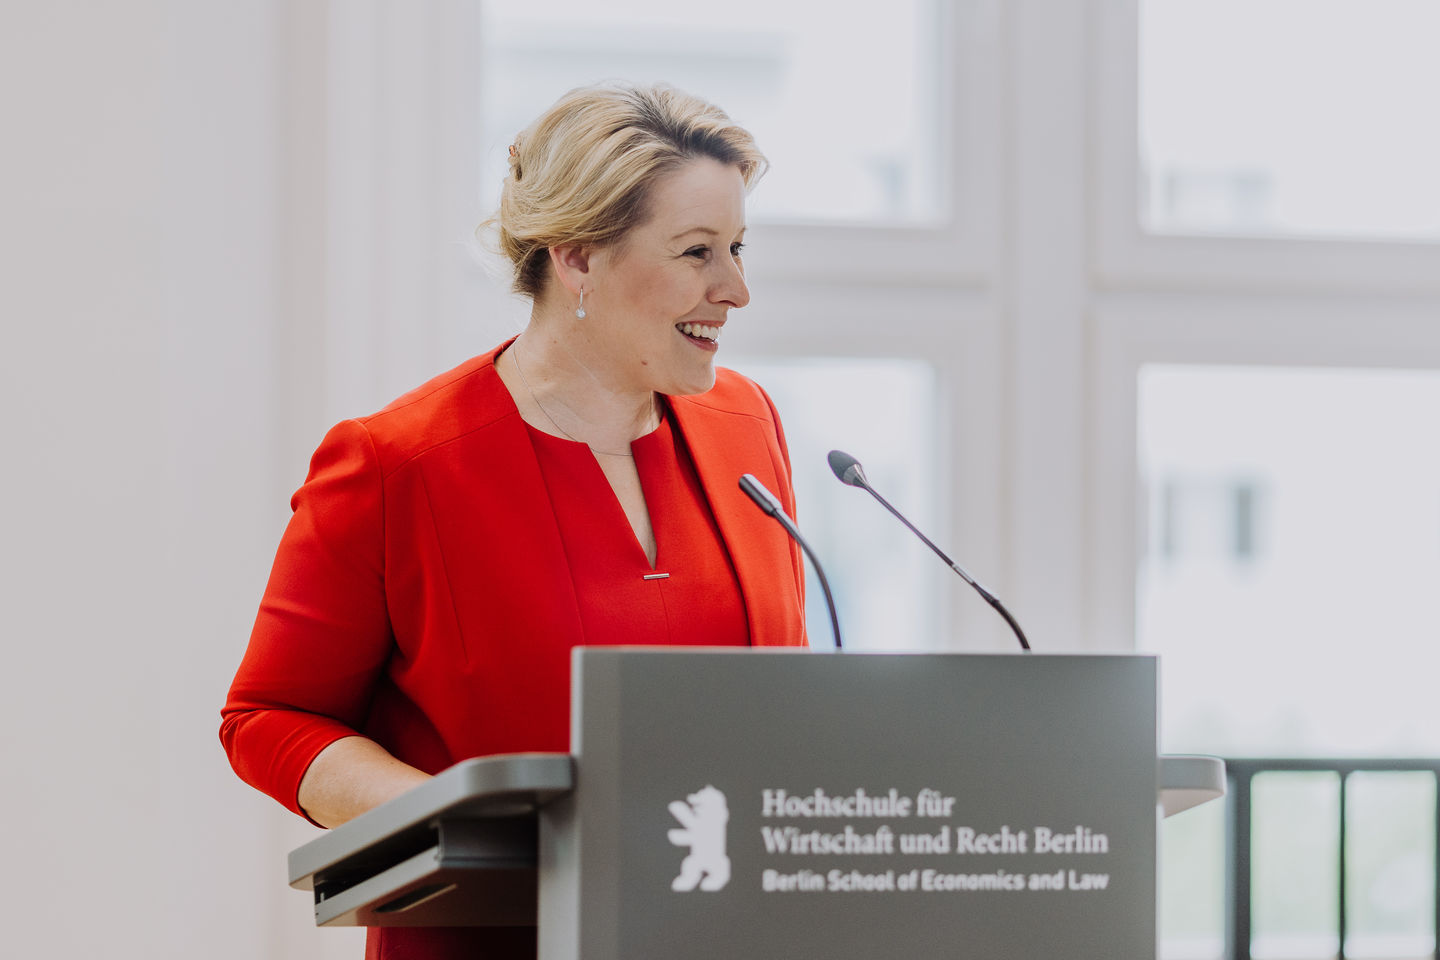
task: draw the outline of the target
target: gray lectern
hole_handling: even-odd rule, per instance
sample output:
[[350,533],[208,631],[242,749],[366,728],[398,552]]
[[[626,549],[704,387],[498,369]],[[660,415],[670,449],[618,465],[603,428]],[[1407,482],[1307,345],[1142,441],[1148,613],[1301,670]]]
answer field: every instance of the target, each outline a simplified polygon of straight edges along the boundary
[[829,957],[1140,958],[1156,955],[1156,818],[1223,794],[1223,765],[1210,758],[1157,758],[1155,660],[1146,656],[1025,656],[818,654],[801,651],[581,648],[574,655],[572,755],[519,755],[471,760],[291,853],[291,885],[314,891],[317,923],[356,925],[538,925],[542,960]]

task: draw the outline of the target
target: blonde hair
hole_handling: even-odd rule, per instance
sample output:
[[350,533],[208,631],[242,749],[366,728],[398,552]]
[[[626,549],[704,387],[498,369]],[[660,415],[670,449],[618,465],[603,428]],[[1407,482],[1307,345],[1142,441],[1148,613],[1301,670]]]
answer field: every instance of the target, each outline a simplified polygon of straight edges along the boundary
[[519,135],[510,149],[509,169],[503,185],[499,210],[484,225],[497,227],[499,251],[513,264],[513,290],[533,299],[543,291],[550,248],[562,244],[603,245],[614,243],[647,218],[649,192],[658,178],[691,160],[707,157],[738,168],[748,189],[763,173],[768,163],[749,133],[712,104],[668,86],[602,85],[571,90]]

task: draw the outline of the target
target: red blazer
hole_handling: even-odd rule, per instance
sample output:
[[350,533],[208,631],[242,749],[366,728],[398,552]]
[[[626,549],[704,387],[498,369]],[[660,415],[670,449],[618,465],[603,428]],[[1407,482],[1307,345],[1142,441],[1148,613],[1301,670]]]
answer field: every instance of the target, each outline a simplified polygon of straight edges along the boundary
[[[293,516],[283,537],[247,650],[222,713],[221,738],[237,774],[299,814],[298,784],[315,756],[332,741],[357,733],[373,738],[405,762],[432,773],[469,757],[512,752],[569,750],[569,655],[584,636],[559,532],[526,428],[493,365],[501,347],[444,374],[372,416],[336,425],[315,452],[307,480],[292,500]],[[757,385],[730,371],[719,370],[715,388],[706,395],[668,399],[736,571],[754,645],[804,645],[803,570],[799,549],[736,486],[740,474],[752,473],[794,510],[787,447],[770,399]]]

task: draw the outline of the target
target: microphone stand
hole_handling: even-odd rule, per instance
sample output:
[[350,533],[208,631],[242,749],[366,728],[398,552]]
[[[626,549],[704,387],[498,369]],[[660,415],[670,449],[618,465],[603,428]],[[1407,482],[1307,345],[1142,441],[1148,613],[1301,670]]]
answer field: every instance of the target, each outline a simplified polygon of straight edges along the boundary
[[858,460],[842,451],[832,450],[827,458],[832,470],[842,483],[864,489],[912,532],[998,612],[1012,629],[1024,651],[1029,652],[1031,648],[1025,635],[1018,622],[999,600],[966,571],[949,557],[870,485]]
[[747,473],[740,477],[739,486],[762,511],[776,520],[791,538],[795,540],[809,558],[816,573],[825,597],[831,622],[836,652],[843,650],[840,629],[832,592],[820,561],[797,527],[784,511],[777,498],[752,475]]

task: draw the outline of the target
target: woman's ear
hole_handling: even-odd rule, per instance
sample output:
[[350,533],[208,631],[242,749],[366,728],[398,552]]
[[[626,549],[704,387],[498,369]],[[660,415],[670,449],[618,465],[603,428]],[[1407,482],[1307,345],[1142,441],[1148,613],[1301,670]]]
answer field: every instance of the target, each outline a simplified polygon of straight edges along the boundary
[[560,283],[573,294],[578,296],[581,290],[589,288],[590,258],[593,249],[572,244],[550,247],[548,250],[550,261]]

